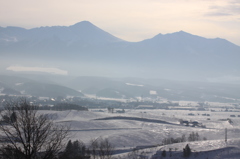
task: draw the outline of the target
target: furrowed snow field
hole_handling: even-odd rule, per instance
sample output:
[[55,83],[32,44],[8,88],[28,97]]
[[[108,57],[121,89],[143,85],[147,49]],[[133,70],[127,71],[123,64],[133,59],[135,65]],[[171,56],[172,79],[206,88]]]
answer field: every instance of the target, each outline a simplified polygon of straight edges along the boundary
[[[63,124],[70,126],[70,140],[80,140],[87,144],[88,144],[90,140],[95,139],[99,137],[106,138],[113,144],[116,150],[126,150],[121,154],[117,154],[114,156],[126,156],[128,152],[137,148],[154,147],[138,150],[145,153],[148,158],[158,158],[163,149],[167,151],[167,157],[169,157],[169,148],[171,148],[172,157],[177,158],[182,158],[182,150],[188,143],[193,152],[191,157],[194,158],[234,158],[234,156],[240,156],[240,152],[239,148],[240,144],[240,116],[239,118],[240,112],[223,112],[176,110],[126,110],[126,112],[121,114],[115,113],[108,113],[106,108],[103,112],[98,112],[94,110],[84,111],[77,111],[73,110],[63,111],[42,111],[40,113],[49,114],[56,123]],[[166,145],[162,145],[163,139],[170,138],[175,138],[182,137],[184,134],[188,139],[189,134],[193,132],[198,133],[201,141],[187,142]],[[180,119],[190,121],[196,121],[207,127],[196,127],[181,125],[179,121]],[[227,128],[227,136],[228,140],[226,144],[225,139],[225,128]],[[194,114],[194,116],[188,115],[190,113]],[[209,114],[209,116],[205,116],[202,114]],[[234,115],[237,117],[230,117],[230,115]],[[225,119],[230,118],[232,122]],[[206,141],[201,140],[205,137]]]

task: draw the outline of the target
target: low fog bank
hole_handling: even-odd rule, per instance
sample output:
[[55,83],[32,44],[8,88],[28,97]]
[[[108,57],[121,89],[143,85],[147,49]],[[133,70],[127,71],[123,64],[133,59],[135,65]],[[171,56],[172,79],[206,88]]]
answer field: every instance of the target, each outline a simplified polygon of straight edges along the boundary
[[5,88],[10,88],[18,91],[23,94],[26,94],[26,90],[29,90],[29,95],[34,95],[30,92],[42,92],[36,94],[44,96],[44,92],[50,96],[53,94],[65,96],[69,95],[73,96],[92,95],[99,97],[126,99],[135,99],[148,98],[154,100],[185,101],[183,100],[191,101],[206,102],[206,101],[240,103],[240,85],[231,83],[210,82],[190,81],[155,78],[128,77],[90,76],[61,75],[39,72],[18,72],[8,71],[11,73],[0,75],[1,91]]

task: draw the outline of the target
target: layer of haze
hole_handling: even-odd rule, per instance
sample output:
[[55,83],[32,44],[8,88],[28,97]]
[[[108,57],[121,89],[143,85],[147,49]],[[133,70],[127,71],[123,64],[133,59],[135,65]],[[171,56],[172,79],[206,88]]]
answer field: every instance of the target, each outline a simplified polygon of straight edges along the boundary
[[56,26],[54,25],[68,26],[84,20],[87,20],[110,33],[118,37],[128,41],[140,41],[144,39],[153,37],[159,33],[170,33],[183,30],[192,34],[198,35],[209,38],[214,38],[218,37],[226,39],[240,46],[240,0],[212,0],[210,1],[204,0],[123,0],[119,1],[115,0],[67,0],[43,0],[39,1],[25,0],[0,0],[0,26],[4,27],[9,26],[18,26],[26,28],[30,28],[44,26]]

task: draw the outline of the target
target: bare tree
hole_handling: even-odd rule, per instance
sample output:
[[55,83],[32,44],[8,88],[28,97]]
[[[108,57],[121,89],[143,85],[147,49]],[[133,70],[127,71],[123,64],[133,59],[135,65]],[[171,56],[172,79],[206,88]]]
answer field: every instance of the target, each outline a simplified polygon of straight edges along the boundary
[[114,151],[114,147],[109,141],[106,137],[106,139],[104,139],[100,137],[98,138],[90,141],[90,149],[89,147],[91,156],[94,159],[112,159],[112,156]]
[[139,157],[138,158],[139,154],[139,150],[134,150],[130,152],[129,151],[127,158],[130,159],[138,159]]
[[99,155],[100,159],[111,159],[113,154],[114,148],[114,147],[109,141],[106,137],[105,139],[100,138],[99,145]]
[[5,107],[5,109],[1,112],[0,117],[2,118],[0,122],[0,140],[1,144],[0,151],[2,154],[4,159],[23,159],[55,159],[62,147],[64,139],[67,137],[69,129],[64,128],[63,126],[54,124],[50,117],[46,115],[38,113],[37,106],[30,105],[25,99],[21,99],[14,102],[8,102]]
[[92,139],[90,142],[90,150],[91,156],[93,159],[97,159],[98,155],[98,151],[99,147],[98,139],[94,139],[96,140]]

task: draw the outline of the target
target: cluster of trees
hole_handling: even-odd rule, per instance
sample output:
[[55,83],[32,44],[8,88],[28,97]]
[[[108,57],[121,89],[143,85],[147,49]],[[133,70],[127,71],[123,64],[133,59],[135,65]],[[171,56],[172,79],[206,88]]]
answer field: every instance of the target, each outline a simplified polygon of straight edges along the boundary
[[108,108],[108,113],[113,113],[114,112],[114,108],[108,107],[107,110]]
[[88,108],[75,104],[69,103],[58,103],[53,106],[46,106],[48,105],[44,106],[38,107],[38,109],[43,110],[57,110],[61,111],[66,110],[77,110],[84,111],[88,111]]
[[[151,157],[151,159],[155,159],[164,158],[168,156],[170,157],[174,156],[173,155],[172,149],[174,148],[169,148],[169,149],[168,153],[166,150],[159,151]],[[188,144],[184,147],[186,148],[183,148],[183,152],[182,156],[186,158],[190,156],[191,156],[192,151]],[[175,148],[175,151],[177,151],[177,148]]]
[[57,103],[59,104],[55,104],[52,108],[52,109],[57,110],[75,110],[88,111],[88,108],[75,104],[69,103]]
[[89,150],[88,150],[83,142],[77,140],[73,142],[70,140],[69,140],[65,149],[61,154],[60,152],[60,155],[59,159],[85,159],[90,158],[90,155]]
[[182,135],[182,137],[174,138],[170,137],[172,138],[164,138],[162,142],[163,145],[166,145],[176,143],[185,142],[186,140],[186,139],[185,135]]
[[[174,138],[167,138],[163,139],[162,144],[164,145],[183,142],[190,141],[188,142],[196,141],[200,141],[201,139],[198,133],[196,132],[192,132],[192,134],[191,132],[187,138],[186,135],[182,135],[182,137]],[[207,140],[206,136],[205,138],[204,136],[202,140]]]
[[114,151],[114,146],[110,143],[108,139],[98,138],[96,140],[92,140],[89,145],[90,146],[87,146],[82,142],[78,140],[77,140],[73,142],[70,139],[65,149],[60,155],[59,159],[91,159],[89,158],[96,159],[111,159]]
[[197,132],[195,133],[193,132],[189,134],[188,141],[191,141],[189,142],[194,141],[199,141],[200,139],[200,137],[198,133]]
[[150,101],[146,101],[140,102],[141,101],[133,102],[135,101],[127,103],[129,107],[130,106],[134,108],[138,107],[140,105],[151,105],[155,108],[153,109],[168,109],[169,106],[179,106],[179,103],[173,103],[169,101],[166,103],[158,103]]

